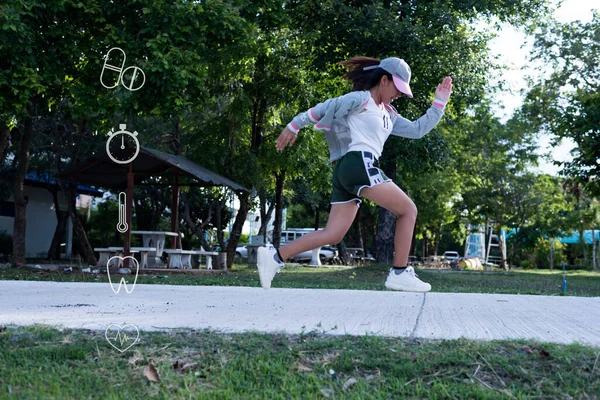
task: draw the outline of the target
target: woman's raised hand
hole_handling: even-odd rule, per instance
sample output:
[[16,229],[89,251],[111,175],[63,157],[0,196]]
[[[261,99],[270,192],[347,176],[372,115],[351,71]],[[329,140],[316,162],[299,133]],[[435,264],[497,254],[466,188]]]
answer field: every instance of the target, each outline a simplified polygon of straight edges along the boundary
[[287,126],[282,132],[278,138],[276,144],[276,149],[281,151],[282,150],[289,144],[290,146],[294,144],[297,138],[297,135],[291,131]]
[[452,92],[452,78],[448,76],[444,78],[441,84],[439,84],[436,90],[435,95],[436,98],[443,100],[447,102],[449,99]]

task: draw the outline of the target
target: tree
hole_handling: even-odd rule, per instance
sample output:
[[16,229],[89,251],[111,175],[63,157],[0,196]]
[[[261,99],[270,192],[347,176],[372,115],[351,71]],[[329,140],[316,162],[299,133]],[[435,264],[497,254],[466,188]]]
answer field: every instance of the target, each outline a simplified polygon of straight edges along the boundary
[[[411,85],[417,95],[415,99],[400,98],[396,103],[401,115],[416,120],[430,104],[430,93],[444,76],[451,75],[459,84],[446,115],[455,118],[464,116],[464,112],[468,107],[481,101],[486,90],[489,71],[498,67],[488,59],[487,43],[489,37],[477,34],[468,28],[468,24],[481,14],[518,24],[534,20],[548,11],[546,1],[540,0],[528,1],[526,5],[519,1],[498,2],[484,1],[417,2],[406,0],[395,2],[373,1],[363,2],[336,0],[322,2],[312,1],[291,1],[289,8],[302,36],[314,49],[313,68],[324,69],[328,65],[356,55],[366,55],[382,58],[388,56],[402,56],[411,66],[414,78]],[[415,165],[404,161],[410,158],[412,147],[407,144],[408,140],[393,138],[387,142],[380,165],[386,174],[402,183],[402,173],[412,169],[417,175],[444,158],[445,151],[438,153],[429,153],[425,160],[421,159]],[[376,255],[378,262],[390,262],[393,251],[394,216],[385,210],[380,210],[377,226]],[[434,144],[440,140],[433,131],[422,140],[433,148],[442,149]],[[398,43],[402,44],[401,54],[398,54]],[[428,93],[420,97],[418,93]]]
[[[23,1],[10,1],[2,11],[2,43],[19,43],[19,46],[3,47],[0,85],[7,94],[0,101],[0,121],[14,121],[24,134],[13,137],[21,144],[22,151],[16,153],[18,162],[15,195],[18,216],[15,220],[15,258],[20,263],[24,262],[24,206],[22,200],[22,177],[27,169],[30,133],[27,122],[34,111],[52,120],[59,129],[51,130],[47,140],[55,146],[53,153],[56,157],[54,172],[58,175],[66,166],[72,166],[84,156],[103,150],[101,145],[105,137],[94,132],[107,132],[116,125],[125,121],[148,127],[153,121],[158,128],[143,130],[143,144],[154,143],[182,155],[190,131],[196,127],[182,123],[190,120],[189,116],[209,102],[210,78],[207,69],[212,65],[216,71],[240,52],[235,49],[245,42],[241,38],[250,37],[249,24],[238,12],[245,2],[211,2],[203,4],[181,0],[175,2],[155,1],[146,7],[136,3],[79,2],[64,0],[48,0],[43,2]],[[134,93],[119,86],[113,90],[102,89],[98,80],[106,52],[115,45],[126,49],[128,62],[142,68],[148,76],[144,89]],[[70,214],[88,262],[95,263],[91,249],[86,243],[84,231],[72,206],[74,202],[69,200]],[[72,199],[76,182],[68,184],[59,180],[67,198]]]
[[221,248],[225,248],[223,232],[227,225],[227,221],[231,218],[231,214],[226,207],[226,203],[228,196],[228,191],[222,188],[214,188],[200,189],[190,187],[188,191],[182,191],[183,214],[183,218],[187,226],[198,238],[202,247],[207,251],[211,248],[207,239],[209,231],[216,230],[218,242]]
[[[15,152],[16,170],[13,195],[15,200],[15,215],[13,235],[14,249],[13,253],[15,264],[23,265],[25,261],[26,205],[24,195],[24,178],[30,162],[30,145],[34,137],[34,129],[33,118],[37,117],[38,113],[51,107],[60,98],[69,82],[68,76],[73,77],[80,59],[79,45],[86,46],[92,38],[82,30],[76,27],[84,25],[87,16],[82,3],[77,3],[67,0],[55,0],[46,2],[9,0],[5,5],[0,18],[0,41],[15,45],[2,47],[0,55],[0,85],[3,95],[0,101],[0,120],[4,121],[1,125],[12,125],[16,127],[14,141],[20,144]],[[93,252],[87,262],[95,262]]]
[[543,77],[528,93],[523,109],[530,122],[541,131],[555,135],[555,146],[564,138],[572,139],[576,146],[573,152],[573,161],[558,163],[564,167],[563,174],[584,184],[592,195],[600,195],[600,128],[600,62],[597,57],[600,52],[600,13],[595,12],[591,22],[585,23],[578,21],[567,24],[551,21],[541,26],[535,38],[535,46],[531,59],[541,61],[552,72]]
[[515,227],[521,225],[530,217],[518,209],[533,179],[533,175],[526,171],[537,162],[535,135],[520,119],[520,115],[516,115],[504,125],[492,114],[488,104],[483,103],[473,109],[473,115],[462,119],[455,124],[442,129],[452,151],[453,169],[457,175],[456,183],[460,194],[456,199],[453,206],[456,215],[460,215],[461,219],[455,220],[454,224],[464,226],[468,224],[487,226],[491,221],[494,225],[494,231],[510,226]]

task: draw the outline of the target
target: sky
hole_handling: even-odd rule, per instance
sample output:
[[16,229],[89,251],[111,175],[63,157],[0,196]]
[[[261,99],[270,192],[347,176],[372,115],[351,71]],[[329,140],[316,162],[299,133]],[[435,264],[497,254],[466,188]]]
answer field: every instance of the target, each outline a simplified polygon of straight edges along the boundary
[[[504,105],[504,109],[496,108],[496,114],[503,122],[512,115],[513,111],[521,106],[524,97],[519,92],[526,87],[523,77],[528,76],[536,77],[539,75],[532,69],[527,67],[528,63],[527,59],[532,48],[533,39],[524,34],[508,24],[503,24],[501,30],[496,32],[498,36],[490,42],[490,49],[493,55],[499,54],[502,60],[509,66],[509,70],[504,72],[502,78],[506,80],[511,92],[506,92],[499,96],[498,103]],[[593,9],[600,10],[600,0],[564,0],[561,6],[556,9],[554,16],[559,22],[567,23],[578,20],[585,22],[591,21]],[[560,146],[552,149],[549,145],[551,139],[550,135],[543,135],[540,139],[539,144],[540,148],[539,153],[544,154],[551,153],[552,158],[559,161],[566,161],[571,159],[570,151],[574,146],[572,141],[564,139]],[[560,168],[541,158],[539,167],[535,171],[557,175]],[[554,0],[555,5],[558,5],[558,1]]]

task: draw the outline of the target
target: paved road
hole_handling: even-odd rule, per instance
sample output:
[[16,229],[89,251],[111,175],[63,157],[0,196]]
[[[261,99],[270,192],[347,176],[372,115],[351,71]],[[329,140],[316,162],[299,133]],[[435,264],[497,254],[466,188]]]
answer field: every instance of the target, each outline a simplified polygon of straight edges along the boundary
[[60,325],[65,327],[104,330],[111,324],[134,324],[141,330],[157,330],[180,327],[216,329],[225,332],[237,332],[248,331],[300,333],[315,330],[332,334],[372,335],[435,339],[454,339],[460,337],[483,340],[506,339],[535,339],[548,342],[563,343],[579,342],[600,347],[600,298],[540,296],[526,295],[433,293],[423,294],[384,291],[364,291],[309,289],[296,289],[201,286],[137,285],[130,295],[123,290],[117,295],[113,292],[107,283],[79,283],[0,281],[0,325],[12,324],[21,325],[39,324]]

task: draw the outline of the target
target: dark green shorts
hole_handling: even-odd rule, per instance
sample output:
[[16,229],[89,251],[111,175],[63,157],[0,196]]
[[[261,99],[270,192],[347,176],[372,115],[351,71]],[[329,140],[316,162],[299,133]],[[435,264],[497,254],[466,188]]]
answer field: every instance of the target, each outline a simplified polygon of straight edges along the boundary
[[381,183],[391,181],[378,166],[378,161],[371,152],[363,151],[350,151],[338,160],[334,168],[333,175],[333,187],[331,204],[337,204],[346,203],[357,200],[359,206],[362,201],[360,195],[360,191],[364,188],[374,186]]

